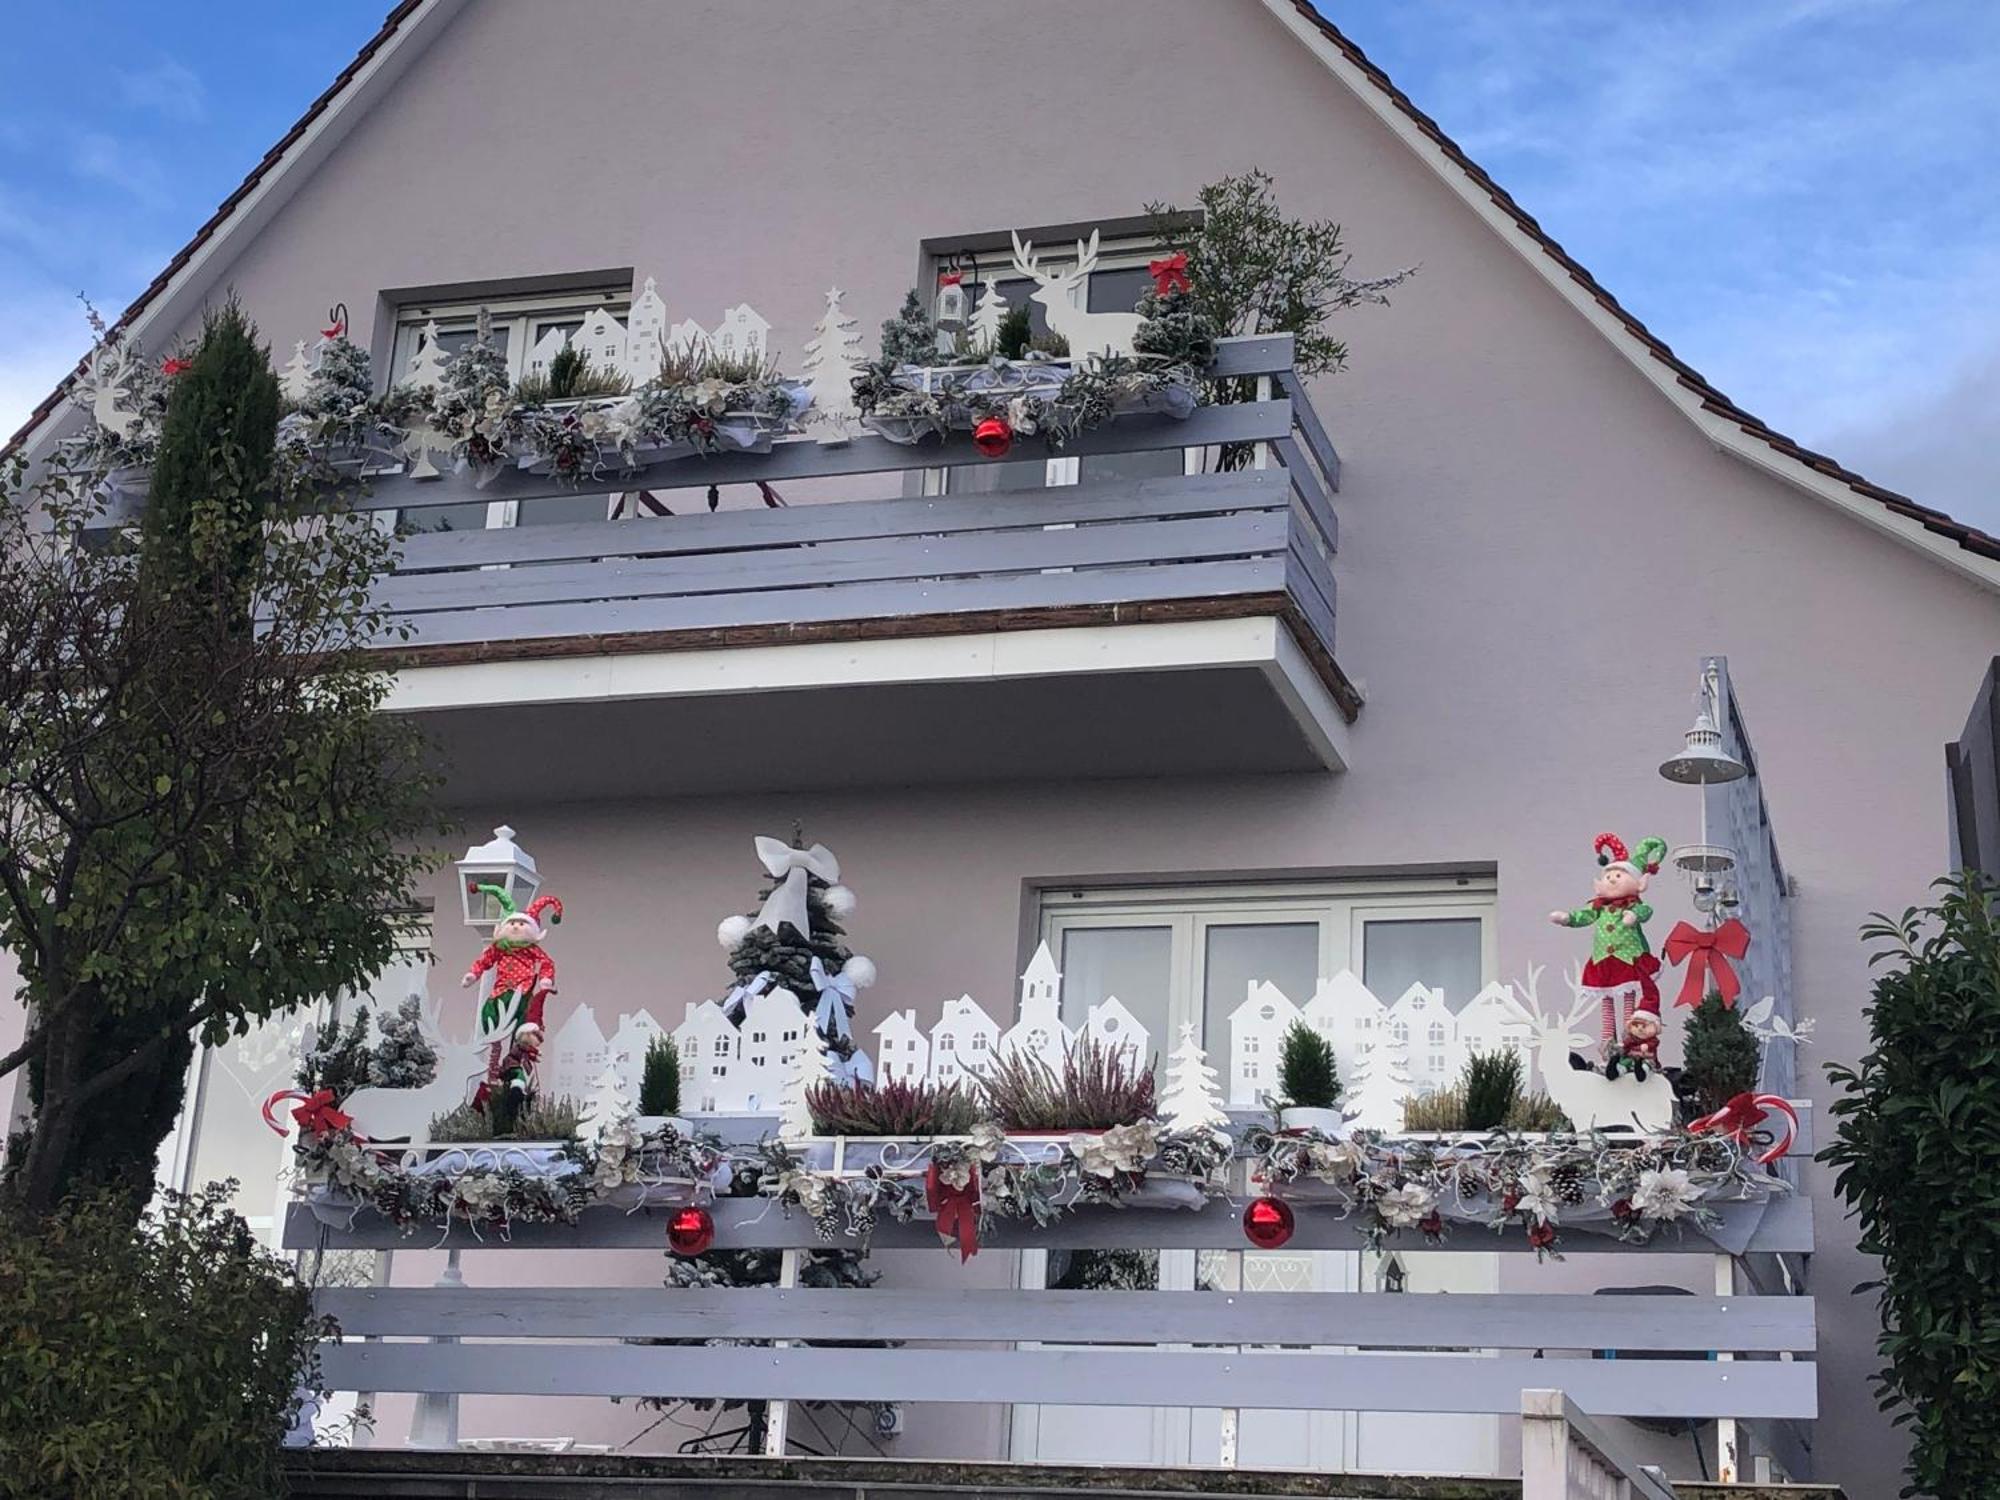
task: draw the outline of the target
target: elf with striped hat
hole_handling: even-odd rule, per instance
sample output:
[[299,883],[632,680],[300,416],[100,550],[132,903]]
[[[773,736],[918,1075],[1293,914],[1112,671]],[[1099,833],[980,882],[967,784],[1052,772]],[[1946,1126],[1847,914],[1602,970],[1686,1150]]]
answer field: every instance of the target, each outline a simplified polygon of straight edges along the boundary
[[493,938],[462,978],[462,987],[472,987],[490,970],[494,975],[492,986],[480,1008],[479,1035],[495,1037],[490,1049],[486,1081],[474,1101],[482,1106],[491,1089],[500,1083],[523,1031],[531,1026],[537,1043],[542,1033],[545,998],[555,990],[556,972],[552,958],[540,944],[547,934],[540,918],[547,911],[550,927],[561,922],[563,910],[560,900],[552,895],[539,896],[521,911],[501,886],[483,885],[477,889],[495,898],[504,913],[495,928]]
[[1582,972],[1583,993],[1601,1001],[1601,1035],[1607,1052],[1614,1052],[1620,1029],[1619,1007],[1628,1026],[1635,1012],[1648,1013],[1657,1024],[1661,1001],[1655,977],[1662,965],[1649,946],[1642,924],[1654,914],[1642,897],[1668,848],[1664,840],[1644,837],[1632,851],[1614,834],[1602,833],[1593,841],[1598,864],[1593,899],[1587,906],[1548,914],[1555,925],[1592,929],[1592,955]]

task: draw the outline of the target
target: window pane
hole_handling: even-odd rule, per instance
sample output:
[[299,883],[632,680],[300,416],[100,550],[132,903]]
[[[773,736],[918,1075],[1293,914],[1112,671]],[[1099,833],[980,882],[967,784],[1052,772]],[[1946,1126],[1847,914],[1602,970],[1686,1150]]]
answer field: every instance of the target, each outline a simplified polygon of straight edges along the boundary
[[1147,1051],[1150,1056],[1164,1056],[1172,1044],[1168,1035],[1172,934],[1167,926],[1113,928],[1072,928],[1064,933],[1060,963],[1062,970],[1062,1020],[1073,1029],[1081,1029],[1089,1018],[1089,1009],[1114,995],[1148,1033]]
[[1455,1012],[1465,1006],[1482,986],[1480,921],[1474,917],[1449,919],[1369,921],[1364,923],[1363,981],[1378,998],[1391,1005],[1414,983],[1442,990],[1448,1007]]
[[1165,476],[1181,476],[1184,472],[1184,450],[1177,447],[1110,454],[1085,455],[1081,457],[1078,470],[1079,480],[1141,479]]
[[1132,312],[1140,298],[1152,285],[1150,274],[1144,266],[1093,272],[1089,277],[1086,310],[1092,312]]
[[1047,487],[1048,460],[1041,455],[1029,460],[987,463],[976,465],[954,466],[948,470],[947,491],[952,494],[978,494],[1041,489]]
[[603,494],[557,496],[523,500],[517,504],[516,525],[527,526],[605,520],[608,514],[609,498]]
[[[1204,1045],[1212,1057],[1228,1057],[1230,1044],[1229,1013],[1244,1003],[1250,983],[1263,982],[1273,984],[1296,1004],[1303,1006],[1312,996],[1318,980],[1319,926],[1314,922],[1274,924],[1219,924],[1208,926],[1204,957],[1203,1014]],[[1275,1068],[1275,1060],[1262,1064]]]

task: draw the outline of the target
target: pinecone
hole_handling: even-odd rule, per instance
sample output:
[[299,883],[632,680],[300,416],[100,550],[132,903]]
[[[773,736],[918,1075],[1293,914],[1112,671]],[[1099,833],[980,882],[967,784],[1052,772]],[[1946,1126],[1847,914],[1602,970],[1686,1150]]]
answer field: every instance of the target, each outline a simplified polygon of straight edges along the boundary
[[1559,1202],[1571,1206],[1581,1205],[1585,1200],[1587,1175],[1582,1165],[1571,1163],[1555,1167],[1550,1174],[1551,1186]]

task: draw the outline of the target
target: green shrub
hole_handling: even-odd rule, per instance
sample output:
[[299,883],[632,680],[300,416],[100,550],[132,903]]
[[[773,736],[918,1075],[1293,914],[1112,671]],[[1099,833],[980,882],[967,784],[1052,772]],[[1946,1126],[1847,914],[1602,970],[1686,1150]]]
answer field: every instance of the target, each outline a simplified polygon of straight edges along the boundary
[[1906,1496],[1972,1497],[2000,1494],[2000,1133],[2000,924],[1991,887],[1971,873],[1938,883],[1938,903],[1892,919],[1877,915],[1862,932],[1877,948],[1870,962],[1884,965],[1866,1009],[1872,1046],[1856,1066],[1828,1065],[1828,1077],[1841,1091],[1828,1113],[1838,1122],[1835,1139],[1818,1157],[1835,1169],[1835,1191],[1860,1221],[1859,1250],[1880,1258],[1878,1349],[1886,1362],[1876,1382],[1883,1405],[1912,1430]]
[[653,1038],[649,1043],[644,1057],[640,1093],[639,1113],[650,1116],[677,1116],[680,1111],[680,1060],[676,1043],[671,1036],[662,1034]]
[[1472,1052],[1463,1065],[1460,1082],[1465,1104],[1465,1128],[1474,1131],[1489,1131],[1503,1126],[1519,1098],[1523,1081],[1522,1055],[1509,1046],[1491,1053]]
[[71,1200],[46,1219],[19,1212],[0,1217],[0,1492],[8,1495],[246,1500],[284,1493],[277,1461],[281,1441],[300,1416],[302,1392],[318,1388],[317,1342],[337,1330],[311,1316],[309,1293],[285,1261],[263,1249],[227,1203],[232,1183],[191,1196],[168,1194],[133,1230],[129,1212],[108,1196]]
[[1739,1010],[1725,1006],[1719,994],[1709,993],[1688,1018],[1684,1038],[1684,1063],[1678,1083],[1680,1093],[1699,1116],[1714,1112],[1738,1094],[1755,1089],[1762,1051],[1756,1037],[1744,1026]]
[[1306,1108],[1334,1108],[1342,1093],[1334,1050],[1329,1041],[1302,1021],[1294,1021],[1282,1037],[1279,1082],[1284,1106]]

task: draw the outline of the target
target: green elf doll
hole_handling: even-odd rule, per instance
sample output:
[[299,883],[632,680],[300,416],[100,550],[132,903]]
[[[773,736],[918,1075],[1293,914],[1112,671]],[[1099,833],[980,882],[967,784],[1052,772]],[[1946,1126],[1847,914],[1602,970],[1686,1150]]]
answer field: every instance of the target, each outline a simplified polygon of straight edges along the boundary
[[1592,955],[1582,972],[1582,994],[1600,1001],[1603,1050],[1617,1062],[1621,1002],[1627,1025],[1637,1011],[1659,1016],[1659,993],[1655,977],[1662,965],[1649,946],[1642,924],[1654,914],[1642,897],[1668,848],[1664,840],[1645,837],[1631,852],[1619,837],[1605,832],[1593,841],[1598,864],[1592,901],[1585,907],[1549,913],[1550,922],[1561,926],[1592,929]]

